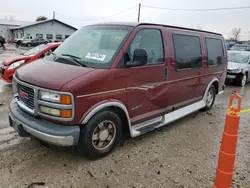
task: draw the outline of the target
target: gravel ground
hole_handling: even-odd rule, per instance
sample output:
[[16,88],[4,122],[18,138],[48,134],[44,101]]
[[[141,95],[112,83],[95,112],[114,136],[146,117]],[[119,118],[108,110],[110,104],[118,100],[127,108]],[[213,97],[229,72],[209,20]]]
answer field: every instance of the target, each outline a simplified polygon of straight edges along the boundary
[[[250,83],[245,88],[241,88],[234,86],[228,86],[225,93],[217,98],[215,105],[211,111],[195,113],[169,125],[134,139],[128,139],[118,146],[115,151],[108,156],[99,160],[94,161],[90,161],[80,156],[71,148],[47,147],[32,139],[20,139],[15,133],[12,128],[8,127],[7,117],[8,113],[8,104],[11,98],[11,86],[4,86],[0,82],[0,103],[4,103],[0,107],[0,173],[1,179],[0,184],[0,188],[7,188],[11,187],[24,188],[35,182],[41,182],[45,184],[43,187],[86,188],[150,188],[210,188],[213,182],[217,165],[218,155],[228,102],[229,97],[233,91],[239,92],[243,97],[243,108],[250,107]],[[249,136],[250,130],[249,124],[250,118],[249,114],[245,113],[241,115],[241,123],[240,127],[234,178],[233,187],[239,187],[250,188],[250,140]]]

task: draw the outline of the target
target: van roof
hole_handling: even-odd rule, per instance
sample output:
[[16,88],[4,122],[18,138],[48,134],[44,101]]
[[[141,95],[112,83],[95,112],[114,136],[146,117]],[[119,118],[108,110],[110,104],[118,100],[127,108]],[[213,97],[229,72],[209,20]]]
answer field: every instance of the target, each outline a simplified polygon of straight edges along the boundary
[[207,33],[213,34],[217,35],[222,36],[222,34],[208,31],[200,30],[191,28],[187,28],[183,27],[175,26],[160,24],[150,23],[134,22],[103,22],[105,23],[91,24],[94,25],[113,25],[130,26],[135,27],[141,25],[146,25],[159,26],[172,28],[179,29],[183,29],[193,31]]

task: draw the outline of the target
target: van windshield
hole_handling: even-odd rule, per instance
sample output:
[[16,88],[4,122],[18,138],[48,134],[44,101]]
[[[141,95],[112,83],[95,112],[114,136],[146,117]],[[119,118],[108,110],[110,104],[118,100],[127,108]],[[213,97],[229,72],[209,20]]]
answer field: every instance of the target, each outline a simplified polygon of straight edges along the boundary
[[127,35],[132,31],[133,27],[125,26],[109,26],[87,26],[83,27],[70,36],[66,41],[53,52],[56,57],[71,58],[77,59],[77,61],[85,66],[89,67],[102,68],[110,68],[112,64],[114,58],[121,47]]

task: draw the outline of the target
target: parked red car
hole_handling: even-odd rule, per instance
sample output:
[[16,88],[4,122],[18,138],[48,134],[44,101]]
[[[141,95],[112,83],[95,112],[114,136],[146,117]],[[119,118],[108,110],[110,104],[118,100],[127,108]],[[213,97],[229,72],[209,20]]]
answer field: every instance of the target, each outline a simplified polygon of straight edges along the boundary
[[12,78],[14,73],[15,73],[16,69],[22,66],[32,62],[40,58],[42,58],[51,54],[61,43],[50,43],[46,44],[43,44],[31,49],[16,57],[12,57],[4,60],[0,66],[0,78],[2,78],[5,82],[10,83],[12,82]]
[[74,33],[57,48],[52,55],[45,59],[41,59],[17,70],[13,80],[13,88],[14,98],[10,105],[9,123],[23,137],[32,135],[37,138],[49,143],[61,146],[76,146],[79,151],[89,157],[100,157],[110,153],[123,134],[129,133],[131,137],[135,137],[165,125],[196,111],[201,110],[208,110],[212,108],[217,94],[223,93],[227,70],[227,53],[223,36],[216,33],[178,27],[157,24],[137,23],[107,23],[87,26],[83,27]]

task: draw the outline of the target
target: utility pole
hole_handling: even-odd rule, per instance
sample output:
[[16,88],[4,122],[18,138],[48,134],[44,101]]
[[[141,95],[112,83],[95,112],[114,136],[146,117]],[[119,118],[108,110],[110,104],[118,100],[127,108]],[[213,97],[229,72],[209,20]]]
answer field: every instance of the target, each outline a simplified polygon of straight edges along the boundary
[[55,11],[53,11],[53,19],[55,19]]
[[138,16],[138,20],[136,21],[140,22],[140,13],[141,7],[141,3],[139,3]]

